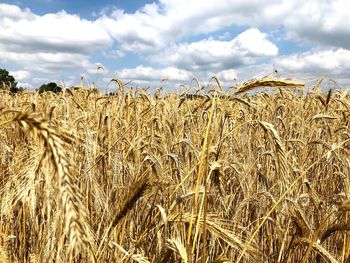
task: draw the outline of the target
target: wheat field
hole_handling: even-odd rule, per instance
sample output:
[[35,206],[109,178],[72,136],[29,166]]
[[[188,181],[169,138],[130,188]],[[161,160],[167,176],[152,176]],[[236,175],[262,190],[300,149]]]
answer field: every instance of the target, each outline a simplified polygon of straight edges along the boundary
[[[321,92],[318,82],[308,88],[297,82],[270,79],[248,81],[233,91],[222,91],[214,80],[206,93],[198,89],[196,94],[149,93],[144,89],[124,87],[118,80],[118,92],[109,95],[86,89],[65,89],[62,94],[26,92],[16,95],[1,90],[0,105],[0,262],[189,262],[350,262],[350,256],[350,168],[350,98],[345,90]],[[262,86],[271,88],[251,93],[253,89]]]

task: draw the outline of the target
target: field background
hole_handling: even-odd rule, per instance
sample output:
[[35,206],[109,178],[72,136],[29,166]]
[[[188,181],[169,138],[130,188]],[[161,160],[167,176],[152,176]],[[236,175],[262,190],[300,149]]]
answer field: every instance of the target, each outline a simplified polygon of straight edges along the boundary
[[119,82],[119,92],[109,95],[82,89],[65,90],[62,94],[47,93],[41,94],[27,92],[14,96],[5,91],[1,91],[0,104],[0,262],[350,262],[349,211],[350,205],[347,201],[350,195],[349,169],[350,131],[350,100],[346,90],[321,92],[318,83],[304,89],[289,89],[287,84],[265,92],[247,95],[244,91],[260,86],[251,82],[237,94],[228,96],[215,87],[205,95],[167,94],[158,93],[151,95],[141,89],[123,89]]

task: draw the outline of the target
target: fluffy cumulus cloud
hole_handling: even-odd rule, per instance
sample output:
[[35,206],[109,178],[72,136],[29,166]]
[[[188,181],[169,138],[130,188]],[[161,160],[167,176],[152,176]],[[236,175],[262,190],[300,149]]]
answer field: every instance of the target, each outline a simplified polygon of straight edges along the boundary
[[302,53],[285,56],[280,57],[274,61],[278,67],[286,72],[292,72],[297,73],[301,75],[305,73],[305,72],[314,75],[326,74],[330,76],[337,77],[343,77],[349,73],[350,67],[350,51],[345,49],[339,49],[335,50],[310,51]]
[[180,69],[173,67],[167,67],[159,69],[143,66],[142,65],[135,68],[127,68],[116,72],[116,75],[118,78],[130,80],[153,81],[171,80],[178,81],[187,81],[191,79],[191,75],[188,71]]
[[266,39],[266,35],[254,27],[243,32],[230,41],[224,41],[208,39],[190,43],[182,43],[178,45],[175,45],[162,53],[151,57],[152,60],[162,64],[176,65],[179,67],[194,71],[220,71],[223,69],[227,69],[234,68],[241,65],[255,63],[259,57],[265,57],[276,56],[278,53],[278,47],[270,41]]
[[[193,77],[192,73],[188,71],[174,67],[170,67],[156,68],[149,66],[143,66],[141,65],[134,68],[125,68],[121,70],[117,70],[114,75],[125,83],[129,83],[133,86],[150,87],[153,91],[160,87],[167,88],[165,89],[172,90],[175,88],[179,88],[181,85],[190,83]],[[106,82],[110,80],[105,79]]]
[[17,70],[19,71],[14,71],[8,72],[14,77],[15,77],[16,80],[22,80],[28,78],[31,74],[30,72],[22,70]]
[[34,17],[34,16],[30,11],[29,9],[22,10],[18,7],[16,5],[2,4],[0,6],[0,16],[2,19],[3,20],[7,19],[12,20],[29,19],[33,19]]
[[[293,67],[299,67],[301,63],[305,64],[304,69],[312,73],[317,72],[320,66],[315,65],[307,58],[313,55],[322,59],[330,59],[325,65],[330,65],[336,60],[340,63],[336,67],[328,66],[323,66],[322,71],[333,75],[333,70],[344,72],[347,67],[344,61],[340,61],[332,57],[337,55],[342,48],[345,53],[350,47],[350,18],[347,11],[348,4],[346,0],[322,1],[282,0],[263,1],[251,0],[238,1],[234,0],[211,1],[195,0],[191,1],[181,0],[159,0],[161,1],[146,5],[134,13],[130,14],[118,9],[109,14],[105,13],[98,21],[101,27],[105,28],[120,45],[121,50],[139,53],[145,52],[152,62],[167,66],[175,66],[192,72],[197,76],[207,76],[208,72],[216,74],[225,70],[236,69],[261,62],[265,63],[269,58],[275,57],[270,63],[288,72],[293,72]],[[265,32],[279,30],[281,39],[306,47],[317,46],[319,51],[314,54],[295,54],[288,58],[283,56],[279,63],[277,40],[273,41],[273,37],[261,32],[258,28],[265,28]],[[201,40],[189,41],[190,36],[201,36],[221,30],[229,29],[235,26],[242,26],[252,28],[227,41],[205,37]],[[297,57],[303,61],[292,60]],[[289,61],[291,64],[288,70],[287,65]]]
[[349,2],[346,0],[334,0],[332,1],[324,0],[318,1],[296,1],[299,5],[297,8],[290,10],[290,15],[286,16],[283,23],[286,29],[286,33],[289,39],[296,39],[300,41],[308,41],[309,43],[333,47],[340,47],[350,49],[350,29]]
[[232,82],[236,81],[238,76],[236,71],[232,69],[227,69],[229,70],[224,70],[217,73],[216,76],[217,77],[222,81],[227,82]]
[[[36,16],[25,11],[16,15],[20,16],[13,19],[13,15],[10,12],[10,16],[2,15],[0,26],[0,39],[2,44],[6,49],[18,51],[18,47],[22,48],[23,52],[50,52],[54,51],[59,52],[75,53],[86,54],[97,48],[107,47],[111,42],[108,34],[93,23],[89,21],[81,19],[77,16],[68,14],[64,11],[54,14],[47,14],[43,16]],[[13,5],[8,7],[12,9]]]
[[88,60],[87,56],[80,54],[48,52],[24,53],[19,52],[2,50],[0,48],[0,60],[5,63],[11,64],[15,64],[20,66],[26,70],[36,71],[44,73],[58,73],[63,70],[75,68],[84,68],[92,66]]
[[[132,86],[136,84],[142,87],[149,86],[154,89],[160,87],[168,88],[171,89],[178,88],[182,86],[188,87],[188,85],[193,85],[193,79],[195,78],[202,83],[207,83],[215,76],[226,86],[237,82],[238,78],[238,72],[232,69],[224,70],[217,72],[208,72],[205,74],[201,74],[193,75],[193,71],[189,71],[175,67],[169,67],[157,68],[142,66],[137,66],[139,67],[123,69],[115,72],[115,76],[120,79],[121,79],[126,83],[131,83]],[[110,80],[105,79],[106,82]]]
[[150,50],[163,47],[168,44],[176,42],[188,36],[211,33],[221,29],[239,25],[254,27],[269,27],[270,29],[282,27],[289,39],[300,40],[307,40],[313,43],[350,48],[350,17],[348,13],[348,0],[315,0],[311,1],[295,0],[272,0],[268,1],[248,0],[223,0],[219,1],[209,0],[195,0],[191,1],[183,0],[161,0],[156,3],[148,4],[131,14],[118,9],[108,15],[104,14],[98,21],[121,45],[123,49],[137,52]]
[[[269,6],[280,5],[278,1],[274,0],[268,5],[262,1],[253,0],[241,1],[226,0],[218,1],[204,1],[194,0],[192,1],[180,0],[171,1],[167,0],[162,0],[157,3],[148,4],[134,13],[130,14],[118,9],[108,15],[104,14],[97,22],[110,33],[113,38],[119,42],[123,50],[138,52],[145,52],[164,47],[170,43],[174,43],[180,41],[188,36],[211,33],[234,25],[256,25],[261,24],[264,18],[259,14]],[[274,18],[283,16],[276,11]]]
[[[96,71],[95,57],[110,61],[108,70],[102,71],[106,75],[115,71],[120,78],[143,81],[156,81],[167,78],[180,82],[190,80],[194,76],[206,79],[213,75],[217,75],[226,81],[230,81],[258,70],[273,65],[279,70],[292,73],[303,72],[345,76],[349,68],[350,32],[350,19],[347,0],[269,0],[215,0],[159,0],[141,7],[134,12],[129,13],[119,8],[111,9],[103,9],[100,13],[96,12],[93,21],[64,11],[39,15],[28,9],[22,9],[15,5],[0,4],[0,63],[10,66],[21,81],[26,82],[38,72],[59,78],[60,72],[69,72],[77,74],[78,79],[81,72],[94,75]],[[285,55],[286,46],[293,44],[309,51],[301,53],[296,50],[294,54]],[[122,63],[118,64],[114,61],[125,61],[133,58],[132,67],[123,69]],[[278,37],[272,32],[278,32]]]
[[104,15],[95,22],[101,27],[105,29],[119,44],[122,50],[128,51],[139,52],[148,51],[164,46],[168,40],[162,36],[170,21],[165,17],[159,13],[159,6],[155,3],[151,4],[147,4],[141,9],[132,14],[124,13],[124,11],[117,9],[108,16]]
[[30,74],[23,74],[24,72],[33,71],[56,74],[68,69],[83,69],[95,67],[89,60],[89,56],[94,50],[108,47],[112,42],[110,36],[102,29],[92,22],[82,19],[75,15],[70,15],[64,11],[54,14],[48,14],[41,16],[36,15],[27,9],[23,10],[16,6],[5,4],[0,4],[0,63],[19,67],[23,71],[17,71],[17,77],[23,79],[29,78]]

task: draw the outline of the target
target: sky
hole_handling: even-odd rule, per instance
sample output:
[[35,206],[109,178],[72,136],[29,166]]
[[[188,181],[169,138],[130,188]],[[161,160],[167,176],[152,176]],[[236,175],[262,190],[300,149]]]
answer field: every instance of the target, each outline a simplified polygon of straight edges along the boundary
[[201,83],[206,83],[214,76],[218,77],[224,86],[238,85],[251,78],[257,78],[277,72],[279,77],[311,81],[323,76],[336,81],[342,88],[350,84],[350,14],[348,0],[161,0],[157,1],[133,0],[128,1],[90,0],[29,0],[25,1],[9,0],[0,2],[0,67],[8,70],[24,88],[34,89],[45,83],[53,81],[66,87],[79,84],[82,76],[86,86],[94,85],[102,89],[113,89],[112,79],[116,78],[136,86],[177,90],[187,85],[194,85],[192,80],[195,76]]

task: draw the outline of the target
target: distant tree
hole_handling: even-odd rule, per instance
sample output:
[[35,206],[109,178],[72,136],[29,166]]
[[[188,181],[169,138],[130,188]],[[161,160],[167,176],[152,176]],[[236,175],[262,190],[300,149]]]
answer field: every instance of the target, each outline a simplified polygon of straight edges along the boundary
[[17,82],[16,82],[14,77],[11,75],[9,73],[6,69],[0,69],[0,89],[7,89],[11,91],[13,93],[17,93],[24,90],[22,87],[17,87]]
[[41,85],[41,87],[39,89],[39,94],[43,93],[44,92],[50,91],[56,93],[62,92],[62,88],[58,86],[55,82],[51,82],[46,84]]

